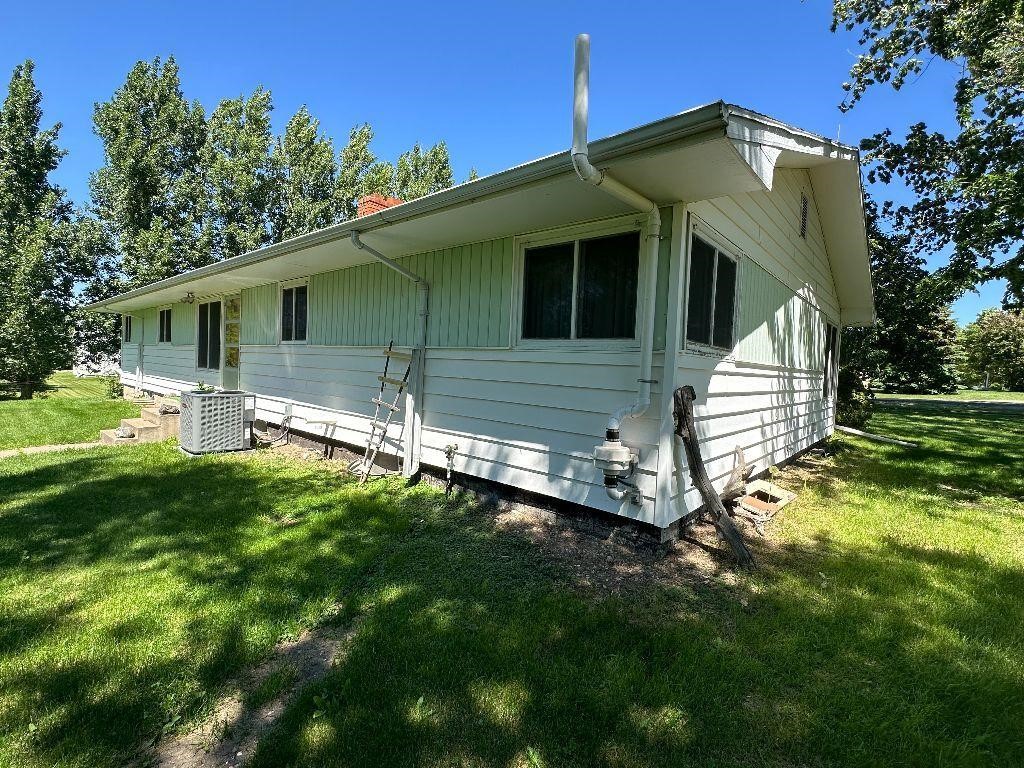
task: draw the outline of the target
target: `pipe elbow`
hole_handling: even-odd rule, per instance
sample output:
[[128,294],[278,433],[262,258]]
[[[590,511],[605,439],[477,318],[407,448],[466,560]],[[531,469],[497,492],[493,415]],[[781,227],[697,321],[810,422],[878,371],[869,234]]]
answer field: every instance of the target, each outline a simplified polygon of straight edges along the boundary
[[604,172],[599,170],[590,163],[588,155],[584,152],[578,152],[574,151],[572,155],[572,163],[578,177],[583,181],[591,184],[595,186],[600,186],[604,179]]

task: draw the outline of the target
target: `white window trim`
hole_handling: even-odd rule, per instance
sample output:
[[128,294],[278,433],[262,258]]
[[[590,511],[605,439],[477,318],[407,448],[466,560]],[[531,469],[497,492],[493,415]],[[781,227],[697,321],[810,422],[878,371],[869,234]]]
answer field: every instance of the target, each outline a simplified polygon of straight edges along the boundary
[[[172,305],[165,305],[157,308],[157,344],[169,345],[173,344],[173,314]],[[161,329],[161,320],[160,316],[163,311],[168,311],[170,314],[170,319],[169,334],[171,338],[166,341],[160,341]]]
[[[278,300],[276,306],[277,339],[279,345],[307,345],[309,334],[309,297],[310,293],[309,288],[309,278],[305,277],[281,282],[278,285]],[[302,286],[307,286],[307,301],[306,338],[299,340],[287,340],[283,339],[283,325],[282,321],[283,295],[284,290]],[[293,323],[294,321],[294,303],[293,305]]]
[[[644,219],[634,214],[615,218],[541,231],[515,237],[513,246],[514,260],[513,270],[516,278],[511,317],[514,347],[521,349],[558,349],[579,351],[594,350],[639,350],[643,310],[645,299],[646,275],[649,265],[644,257],[643,236]],[[528,248],[574,242],[574,254],[571,321],[570,332],[575,334],[576,324],[577,296],[580,240],[626,233],[640,230],[641,240],[638,258],[638,280],[634,339],[532,339],[522,337],[523,305],[525,294],[525,252]]]
[[[681,313],[683,349],[684,353],[735,361],[739,341],[738,336],[737,321],[741,300],[741,275],[743,262],[747,257],[736,245],[697,216],[691,215],[686,240],[686,254],[684,272],[684,283],[685,311]],[[724,256],[735,262],[737,268],[732,317],[732,345],[728,348],[688,340],[687,334],[690,305],[689,297],[691,252],[693,238],[695,234],[705,240]],[[714,331],[714,317],[717,276],[717,257],[716,259],[711,297],[712,339]]]
[[[223,367],[224,347],[224,324],[223,320],[224,316],[224,295],[215,295],[200,297],[196,298],[194,303],[195,329],[195,350],[194,359],[196,362],[196,371],[220,375]],[[200,304],[214,303],[218,301],[221,305],[221,321],[219,325],[218,331],[220,339],[220,357],[218,368],[202,368],[198,366],[199,328],[199,308]]]

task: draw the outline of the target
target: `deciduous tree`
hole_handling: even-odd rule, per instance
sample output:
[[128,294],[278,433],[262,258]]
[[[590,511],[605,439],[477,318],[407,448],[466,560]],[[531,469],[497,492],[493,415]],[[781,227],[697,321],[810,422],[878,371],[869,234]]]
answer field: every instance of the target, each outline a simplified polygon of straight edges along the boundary
[[978,319],[963,329],[958,340],[962,356],[961,369],[965,382],[972,385],[1016,391],[1024,391],[1024,313],[1017,311],[986,310],[979,315]]
[[851,81],[843,85],[849,94],[841,108],[848,111],[876,84],[886,84],[901,91],[936,59],[952,63],[960,71],[950,100],[958,130],[950,136],[919,121],[899,140],[888,127],[862,142],[870,181],[903,180],[916,195],[915,203],[894,207],[897,224],[908,231],[914,252],[937,252],[949,245],[953,248],[949,263],[936,277],[949,300],[978,283],[998,276],[1007,280],[1009,286],[1004,303],[1019,306],[1024,299],[1024,166],[1024,3],[1014,0],[834,0],[833,30],[857,31],[863,51],[851,69]]
[[320,133],[320,124],[303,105],[289,121],[282,136],[277,139],[273,152],[273,164],[277,177],[276,200],[274,207],[274,238],[279,241],[332,225],[350,213],[340,191],[338,168],[332,139]]

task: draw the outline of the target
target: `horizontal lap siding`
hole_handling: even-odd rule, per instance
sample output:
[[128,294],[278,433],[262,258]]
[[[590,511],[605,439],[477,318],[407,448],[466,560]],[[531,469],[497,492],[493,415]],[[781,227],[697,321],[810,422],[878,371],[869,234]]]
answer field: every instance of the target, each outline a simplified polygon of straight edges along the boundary
[[[675,386],[692,385],[696,391],[695,426],[706,468],[717,490],[723,487],[735,465],[734,450],[741,447],[746,462],[759,472],[790,457],[829,435],[835,410],[823,397],[822,378],[825,319],[838,316],[838,304],[810,183],[805,171],[777,168],[772,191],[704,201],[690,206],[690,210],[735,244],[747,258],[740,265],[737,319],[737,346],[728,360],[682,352],[676,372]],[[658,511],[658,524],[666,525],[703,504],[691,480],[682,443],[672,438],[670,502]],[[799,237],[801,192],[809,197],[807,238]]]

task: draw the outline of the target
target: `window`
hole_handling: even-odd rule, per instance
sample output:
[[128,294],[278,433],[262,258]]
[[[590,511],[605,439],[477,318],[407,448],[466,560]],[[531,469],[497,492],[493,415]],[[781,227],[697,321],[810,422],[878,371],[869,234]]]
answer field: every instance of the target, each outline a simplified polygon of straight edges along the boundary
[[307,300],[308,289],[307,285],[297,285],[282,289],[281,340],[285,342],[297,342],[306,340],[307,322]]
[[528,248],[524,252],[522,339],[635,339],[636,323],[640,233],[633,231],[625,233]]
[[731,350],[734,342],[734,320],[738,262],[695,233],[691,239],[686,339],[690,342]]
[[123,329],[122,327],[123,334],[122,338],[124,343],[131,343],[132,339],[132,317],[129,315],[124,315],[123,318]]
[[806,194],[802,193],[800,203],[800,214],[799,229],[800,237],[806,239],[807,234],[808,216],[809,200]]
[[167,343],[171,342],[171,308],[159,310],[159,342],[163,343]]
[[197,368],[207,370],[219,370],[221,353],[221,301],[199,303],[198,310],[197,337]]
[[823,394],[826,400],[834,396],[834,383],[837,367],[838,335],[838,327],[830,323],[826,323],[826,328],[824,369],[823,374]]

